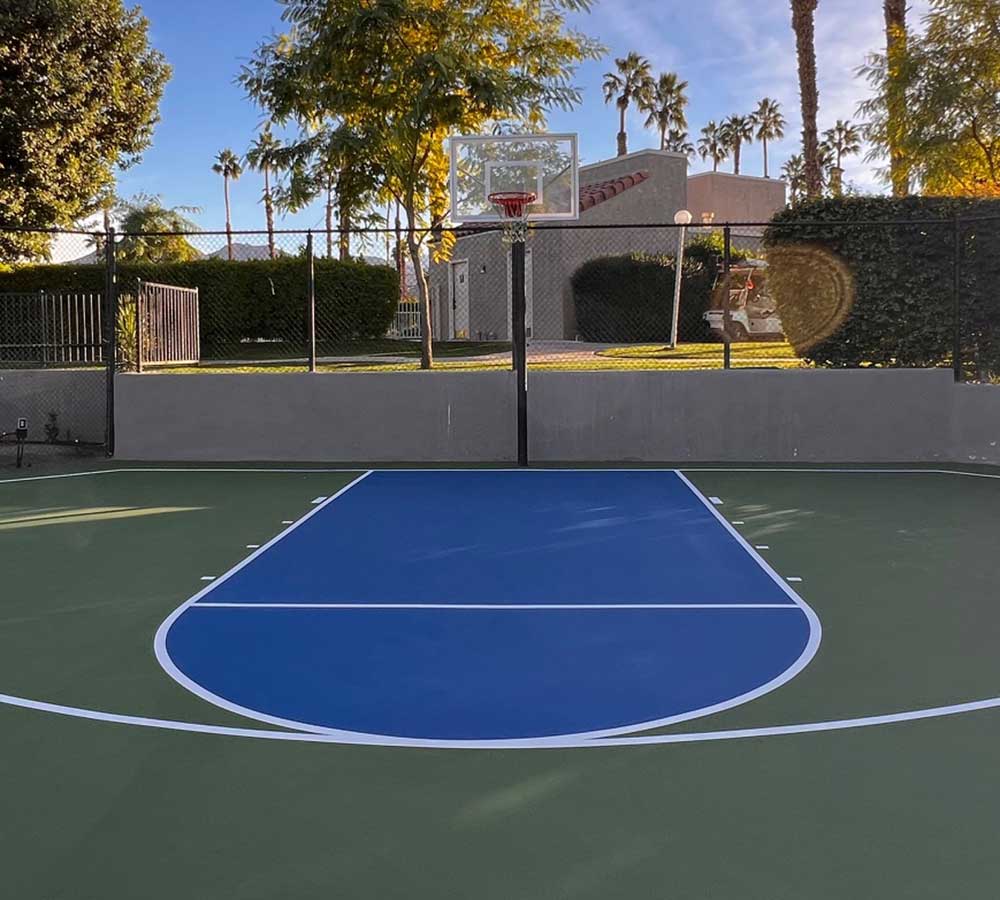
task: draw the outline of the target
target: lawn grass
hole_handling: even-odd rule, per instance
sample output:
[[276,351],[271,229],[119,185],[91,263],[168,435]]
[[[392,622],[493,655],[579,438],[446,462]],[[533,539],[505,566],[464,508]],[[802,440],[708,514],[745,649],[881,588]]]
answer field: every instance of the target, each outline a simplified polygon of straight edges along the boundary
[[[648,359],[673,359],[677,360],[710,359],[723,356],[723,343],[713,343],[685,343],[673,348],[659,344],[636,345],[610,348],[599,352],[599,355],[617,359],[643,360]],[[798,364],[802,364],[793,347],[788,342],[772,341],[757,341],[755,342],[735,342],[730,345],[732,358],[741,360],[765,358],[769,360],[787,360]]]
[[[416,340],[382,338],[338,341],[317,341],[317,357],[395,356],[420,358],[420,342]],[[235,361],[276,362],[306,359],[306,350],[303,342],[267,342],[241,343],[206,349],[206,356],[213,362]],[[510,342],[456,341],[434,341],[433,346],[435,356],[448,357],[464,357],[509,352],[511,348]]]

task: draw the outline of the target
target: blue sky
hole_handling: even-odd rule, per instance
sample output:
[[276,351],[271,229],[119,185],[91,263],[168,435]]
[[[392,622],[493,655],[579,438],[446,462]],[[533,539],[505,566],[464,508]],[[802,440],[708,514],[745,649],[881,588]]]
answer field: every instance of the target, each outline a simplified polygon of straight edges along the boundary
[[[583,161],[592,162],[615,154],[616,111],[603,103],[599,83],[615,57],[634,49],[650,59],[655,71],[672,70],[689,82],[689,130],[694,138],[707,120],[750,111],[763,95],[781,100],[788,123],[785,140],[771,150],[773,172],[796,147],[800,129],[794,44],[787,0],[602,0],[590,14],[576,17],[574,24],[609,47],[606,59],[581,66],[576,80],[583,91],[583,104],[571,112],[552,115],[551,130],[579,132]],[[225,146],[243,153],[262,122],[262,114],[233,82],[240,66],[260,40],[281,26],[279,5],[271,0],[146,0],[141,5],[151,24],[151,40],[173,65],[174,75],[166,89],[154,142],[139,165],[121,174],[119,191],[126,197],[140,191],[161,195],[167,204],[200,206],[201,211],[193,217],[205,230],[224,227],[221,179],[210,171],[214,155]],[[820,128],[830,127],[837,118],[855,118],[855,106],[867,88],[853,73],[868,51],[882,42],[882,5],[874,0],[822,0],[817,13],[817,47],[820,78]],[[259,202],[262,180],[249,171],[233,188],[233,215],[235,228],[263,228],[264,220]],[[865,190],[881,190],[870,167],[859,157],[848,161],[846,178]],[[640,115],[633,111],[629,120],[630,149],[656,145],[656,134],[642,129]],[[281,220],[281,227],[321,227],[323,214],[319,205],[301,214]],[[744,150],[743,173],[761,174],[761,150],[756,145]],[[926,0],[913,0],[912,22],[926,10]],[[692,162],[692,172],[707,168],[700,160]]]

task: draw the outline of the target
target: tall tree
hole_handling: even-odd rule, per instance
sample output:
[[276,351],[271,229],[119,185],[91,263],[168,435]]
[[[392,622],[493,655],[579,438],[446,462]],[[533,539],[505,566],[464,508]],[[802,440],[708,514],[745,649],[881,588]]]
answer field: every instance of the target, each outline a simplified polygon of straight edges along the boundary
[[855,155],[861,151],[861,138],[859,129],[847,121],[838,119],[833,127],[823,133],[824,142],[833,154],[833,165],[838,169],[842,168],[842,161],[845,156]]
[[[871,53],[860,71],[873,87],[873,96],[859,106],[859,112],[866,117],[865,135],[873,146],[869,158],[890,158],[889,179],[893,152],[901,158],[908,181],[919,186],[925,194],[992,196],[1000,195],[1000,103],[1000,11],[993,0],[930,0],[923,33],[907,33],[905,50],[899,50],[899,80],[906,92],[903,100],[893,107],[893,79],[887,54]],[[890,124],[894,115],[903,120],[901,128]]]
[[163,205],[162,198],[140,193],[128,200],[119,202],[114,210],[122,236],[116,247],[118,261],[129,263],[154,263],[181,262],[196,259],[202,256],[183,235],[200,230],[187,216],[200,211],[197,207],[185,206],[168,207]]
[[729,149],[719,125],[714,121],[709,121],[701,130],[701,136],[698,141],[698,153],[703,160],[711,159],[713,164],[713,172],[717,172],[720,163],[728,157]]
[[793,154],[784,163],[781,170],[782,177],[788,185],[789,193],[789,202],[794,206],[801,202],[805,195],[805,180],[804,161],[801,154]]
[[891,184],[894,196],[904,197],[909,194],[909,173],[903,146],[905,142],[907,85],[906,80],[907,33],[906,26],[907,0],[884,0],[884,11],[886,42],[886,120]]
[[599,57],[601,46],[566,26],[566,14],[588,10],[590,0],[532,0],[529,16],[523,0],[448,0],[410,0],[373,6],[350,0],[285,0],[285,20],[294,26],[259,47],[239,78],[249,93],[277,122],[296,121],[306,128],[317,122],[340,121],[358,145],[364,176],[373,190],[398,200],[406,218],[405,241],[413,268],[421,309],[421,367],[430,368],[433,362],[431,308],[424,267],[424,247],[431,228],[447,215],[447,160],[443,144],[449,133],[479,133],[493,121],[514,121],[540,128],[547,108],[571,108],[581,97],[571,81],[577,62]]
[[48,253],[51,235],[12,232],[6,228],[43,229],[68,225],[98,211],[114,185],[116,168],[124,169],[138,161],[152,139],[160,98],[171,71],[161,54],[148,46],[148,22],[137,9],[127,10],[121,0],[34,0],[0,4],[0,260],[36,259]]
[[660,74],[649,94],[640,99],[640,109],[648,114],[645,123],[646,127],[656,127],[659,133],[661,150],[668,150],[667,143],[668,133],[673,132],[686,134],[687,123],[685,111],[688,101],[685,91],[688,85],[687,81],[680,81],[676,73],[669,72]]
[[720,126],[719,132],[725,144],[732,151],[734,166],[734,174],[739,175],[741,166],[741,151],[744,143],[752,142],[754,135],[754,122],[752,116],[732,115],[723,120]]
[[802,124],[802,136],[805,188],[807,196],[811,198],[820,196],[822,189],[822,175],[819,158],[819,145],[817,120],[819,100],[816,64],[814,16],[818,0],[791,0],[792,26],[796,41]]
[[279,169],[281,161],[281,142],[273,136],[270,127],[266,127],[258,136],[248,149],[246,156],[247,164],[253,169],[262,173],[264,180],[264,188],[262,198],[265,209],[269,257],[274,260],[276,253],[274,230],[274,209],[271,180],[271,175]]
[[696,151],[694,145],[690,142],[687,130],[671,130],[666,136],[663,149],[677,153],[681,153],[689,157],[694,155]]
[[614,101],[619,113],[619,131],[617,135],[617,155],[622,156],[628,154],[626,123],[627,110],[633,101],[641,108],[649,104],[654,88],[650,62],[633,50],[624,57],[615,59],[616,71],[605,74],[602,86],[604,97],[606,103]]
[[765,178],[769,178],[768,165],[768,142],[782,139],[784,135],[785,120],[779,103],[775,100],[766,97],[761,99],[756,109],[752,114],[756,139],[762,143],[763,153],[763,173]]
[[226,224],[227,248],[227,257],[229,261],[233,261],[233,246],[230,195],[230,181],[238,180],[242,173],[242,166],[240,160],[231,149],[226,148],[219,152],[216,163],[212,165],[212,170],[224,178],[224,189]]

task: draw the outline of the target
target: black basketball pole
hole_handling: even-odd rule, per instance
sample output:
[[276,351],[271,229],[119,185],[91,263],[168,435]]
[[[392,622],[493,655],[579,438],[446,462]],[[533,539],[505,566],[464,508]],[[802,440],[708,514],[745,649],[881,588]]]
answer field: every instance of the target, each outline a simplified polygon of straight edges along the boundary
[[525,261],[525,243],[522,239],[511,242],[512,340],[513,364],[517,386],[517,444],[518,466],[528,466],[527,381],[526,328]]

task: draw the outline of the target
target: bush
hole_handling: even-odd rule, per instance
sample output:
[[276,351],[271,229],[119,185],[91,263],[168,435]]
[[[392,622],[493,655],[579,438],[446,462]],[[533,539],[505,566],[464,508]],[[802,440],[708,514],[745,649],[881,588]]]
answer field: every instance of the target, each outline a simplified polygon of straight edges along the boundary
[[[954,216],[960,215],[960,284],[963,357],[980,370],[997,370],[1000,357],[1000,236],[995,221],[976,224],[971,220],[1000,216],[1000,201],[958,200],[947,198],[871,198],[825,199],[779,213],[765,234],[771,291],[791,342],[807,359],[824,366],[938,366],[952,363],[954,335]],[[829,327],[819,327],[826,317]],[[793,228],[786,223],[804,223]]]
[[[578,332],[582,340],[609,343],[669,342],[672,320],[675,272],[675,259],[671,256],[655,256],[633,253],[589,260],[575,271],[571,280]],[[706,237],[698,237],[686,247],[681,286],[681,314],[679,324],[679,340],[700,342],[712,339],[703,315],[709,307],[713,286],[723,258],[722,234],[713,234]],[[734,249],[730,253],[733,262],[748,258],[750,254]]]
[[[304,345],[306,333],[307,272],[304,258],[284,258],[273,260],[232,261],[213,259],[157,264],[124,264],[117,267],[120,293],[134,293],[137,279],[199,289],[202,353],[204,357],[239,355],[241,346],[249,342],[270,341]],[[398,303],[398,274],[392,269],[363,262],[316,259],[315,264],[317,306],[316,313],[317,340],[330,343],[382,337],[391,323]],[[97,265],[24,265],[0,274],[0,292],[100,292],[104,290],[104,267]]]

